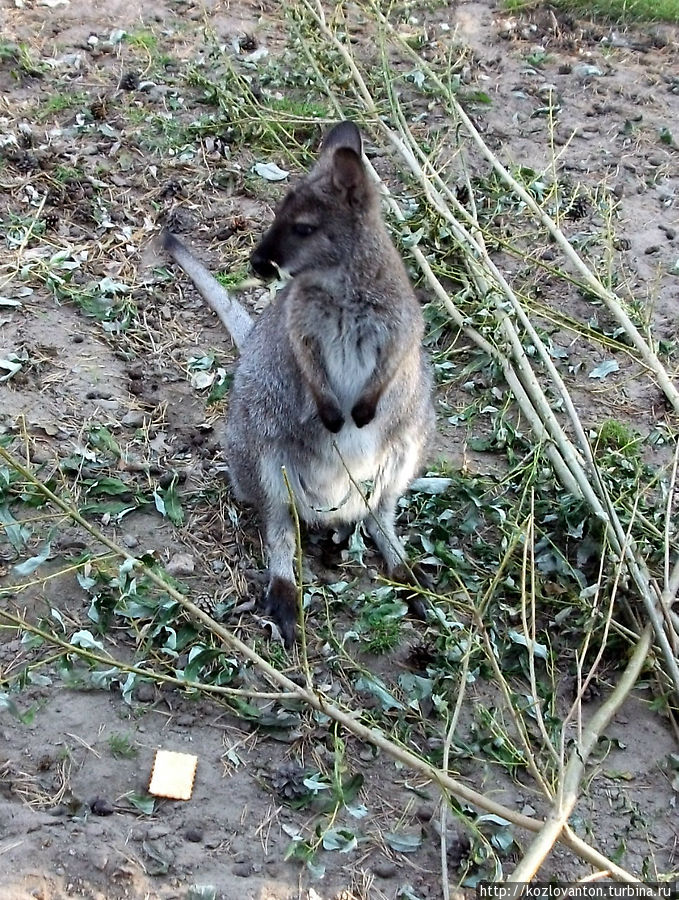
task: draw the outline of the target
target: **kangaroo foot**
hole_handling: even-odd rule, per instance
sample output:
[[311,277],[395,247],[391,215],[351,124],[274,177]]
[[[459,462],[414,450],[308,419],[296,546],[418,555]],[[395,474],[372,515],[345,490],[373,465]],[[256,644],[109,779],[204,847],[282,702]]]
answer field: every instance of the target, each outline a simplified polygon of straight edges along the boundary
[[298,608],[297,599],[297,590],[293,582],[282,577],[274,576],[270,582],[263,602],[263,612],[272,618],[280,630],[286,649],[291,649],[295,643]]

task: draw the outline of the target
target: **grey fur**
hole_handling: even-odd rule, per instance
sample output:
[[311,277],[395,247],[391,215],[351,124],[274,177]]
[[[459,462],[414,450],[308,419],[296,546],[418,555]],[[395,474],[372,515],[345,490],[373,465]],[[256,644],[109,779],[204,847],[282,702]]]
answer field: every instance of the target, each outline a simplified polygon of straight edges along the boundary
[[[336,125],[326,138],[318,161],[307,177],[289,192],[252,256],[253,269],[265,275],[280,265],[291,273],[292,281],[257,319],[241,346],[241,358],[231,389],[225,439],[230,473],[237,497],[255,506],[264,525],[270,577],[266,606],[279,625],[288,646],[294,641],[296,615],[293,526],[281,467],[285,466],[301,519],[311,526],[338,527],[362,520],[384,559],[388,573],[405,578],[405,553],[394,526],[397,501],[417,473],[434,427],[431,374],[420,345],[425,324],[402,262],[380,217],[378,198],[362,164],[360,132],[349,122]],[[191,277],[206,270],[171,246],[171,254]],[[216,307],[208,285],[207,303]]]

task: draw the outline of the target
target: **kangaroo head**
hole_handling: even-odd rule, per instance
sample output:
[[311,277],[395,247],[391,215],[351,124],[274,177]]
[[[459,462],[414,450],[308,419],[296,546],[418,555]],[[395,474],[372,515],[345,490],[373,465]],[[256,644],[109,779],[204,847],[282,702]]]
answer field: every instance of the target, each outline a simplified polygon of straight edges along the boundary
[[331,267],[351,258],[375,207],[376,195],[361,160],[362,145],[360,133],[352,122],[341,122],[325,136],[317,163],[306,177],[290,190],[277,209],[275,219],[251,255],[251,264],[256,273],[266,278],[273,277],[278,267],[286,270],[293,276],[310,269]]

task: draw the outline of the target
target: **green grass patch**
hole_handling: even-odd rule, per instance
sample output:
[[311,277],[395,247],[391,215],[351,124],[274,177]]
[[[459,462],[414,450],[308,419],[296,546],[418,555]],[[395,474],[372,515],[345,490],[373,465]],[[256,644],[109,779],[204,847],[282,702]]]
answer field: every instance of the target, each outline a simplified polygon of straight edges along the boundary
[[155,52],[158,46],[158,38],[151,31],[142,30],[128,34],[124,37],[125,42],[131,46],[147,50],[149,52]]
[[77,181],[81,181],[84,177],[83,172],[76,168],[65,165],[57,165],[52,173],[55,180],[60,183],[64,183]]
[[37,118],[44,119],[57,114],[66,110],[70,110],[84,105],[88,99],[87,95],[81,92],[74,93],[64,92],[60,92],[53,95],[40,104],[37,113]]
[[[595,0],[591,3],[586,0],[554,0],[548,5],[555,9],[571,12],[590,18],[623,23],[646,22],[660,22],[679,23],[679,3],[675,0]],[[533,0],[505,0],[503,6],[507,11],[518,12],[535,9],[542,4]]]

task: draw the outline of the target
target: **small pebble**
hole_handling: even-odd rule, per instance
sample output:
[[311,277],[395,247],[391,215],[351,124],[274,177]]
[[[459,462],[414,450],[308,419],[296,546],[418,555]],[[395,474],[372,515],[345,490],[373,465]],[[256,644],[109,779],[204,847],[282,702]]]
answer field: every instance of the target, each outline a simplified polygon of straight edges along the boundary
[[94,853],[90,858],[93,866],[98,870],[102,872],[104,871],[108,863],[108,856],[107,851],[102,849],[99,853]]
[[186,840],[194,843],[198,843],[202,842],[203,838],[203,833],[202,829],[195,827],[191,827],[186,830],[185,835]]
[[167,573],[173,576],[180,576],[189,575],[193,573],[195,569],[195,560],[190,554],[184,553],[179,553],[172,557],[165,567]]
[[98,403],[99,407],[109,412],[113,412],[117,411],[120,405],[119,401],[115,399],[99,399]]
[[109,400],[113,398],[110,391],[104,388],[97,388],[91,390],[86,393],[86,399],[91,400]]
[[145,416],[143,412],[139,410],[130,410],[121,418],[121,424],[132,427],[141,427],[144,423]]
[[372,866],[372,870],[375,875],[380,878],[387,879],[393,878],[397,873],[397,866],[391,861],[386,859],[382,859]]
[[122,536],[122,541],[127,548],[133,548],[137,546],[139,542],[137,537],[130,533],[128,533]]
[[90,808],[93,814],[99,816],[109,816],[113,814],[114,808],[112,804],[106,799],[97,797],[90,802]]
[[155,697],[155,688],[153,684],[149,682],[140,682],[134,686],[133,695],[136,700],[141,703],[149,703],[154,701]]
[[251,863],[236,863],[232,868],[232,874],[238,877],[247,878],[251,876],[252,872],[252,867]]
[[603,72],[601,69],[593,65],[585,63],[576,64],[572,69],[572,73],[575,77],[584,82],[588,81],[593,78],[602,76]]

